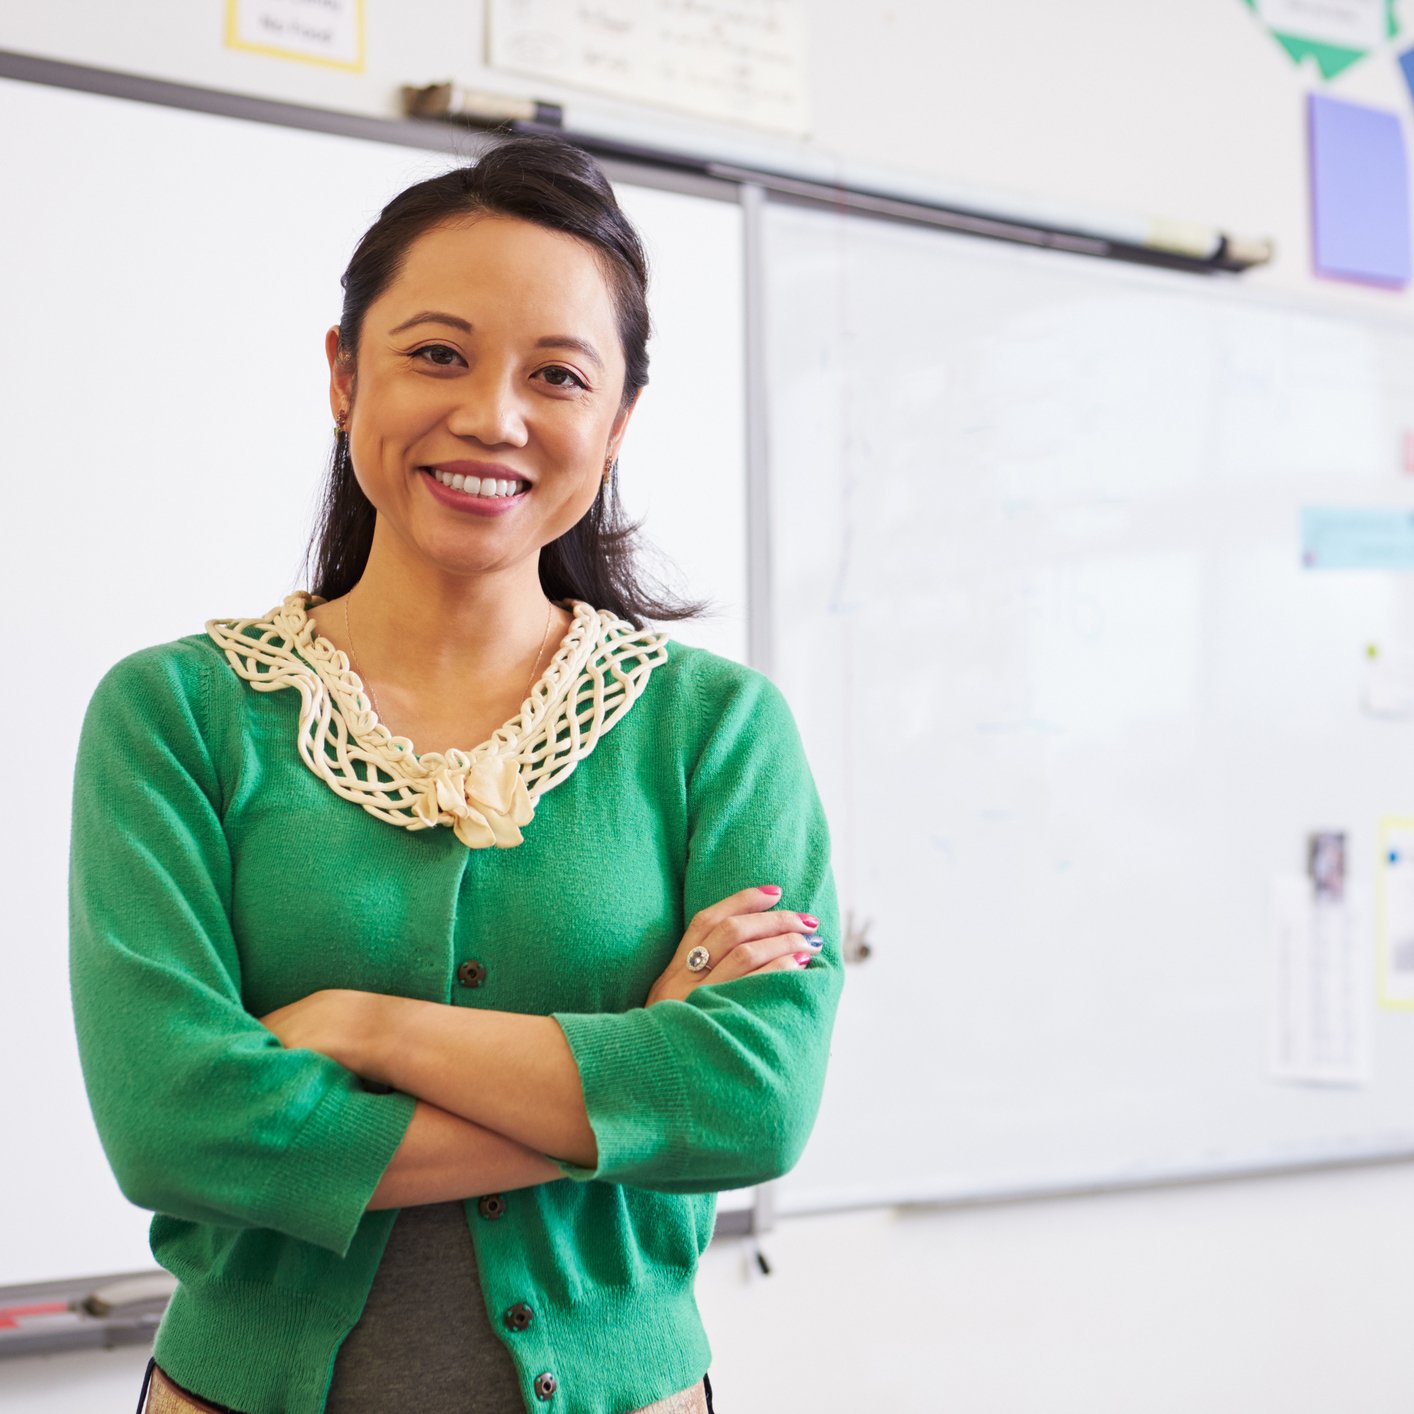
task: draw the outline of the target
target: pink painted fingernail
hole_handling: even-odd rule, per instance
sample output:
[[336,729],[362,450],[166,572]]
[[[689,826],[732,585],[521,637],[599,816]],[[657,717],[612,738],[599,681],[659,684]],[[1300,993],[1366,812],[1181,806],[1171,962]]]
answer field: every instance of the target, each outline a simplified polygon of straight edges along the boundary
[[773,897],[777,897],[781,895],[782,891],[780,887],[772,885],[766,886],[759,886],[759,891]]
[[810,915],[804,914],[797,915],[801,922],[808,928],[813,931],[819,928],[820,924],[818,919]]
[[807,966],[811,959],[811,954],[802,953],[794,955],[794,959],[799,967],[803,968]]

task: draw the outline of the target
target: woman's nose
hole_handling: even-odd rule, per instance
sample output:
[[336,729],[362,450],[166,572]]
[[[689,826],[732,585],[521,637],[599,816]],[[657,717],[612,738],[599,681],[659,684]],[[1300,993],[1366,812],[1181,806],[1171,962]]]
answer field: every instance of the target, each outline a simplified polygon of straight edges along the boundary
[[523,446],[528,439],[523,413],[512,378],[498,371],[486,370],[467,380],[464,397],[448,418],[448,429],[457,437],[473,439],[488,447],[500,445]]

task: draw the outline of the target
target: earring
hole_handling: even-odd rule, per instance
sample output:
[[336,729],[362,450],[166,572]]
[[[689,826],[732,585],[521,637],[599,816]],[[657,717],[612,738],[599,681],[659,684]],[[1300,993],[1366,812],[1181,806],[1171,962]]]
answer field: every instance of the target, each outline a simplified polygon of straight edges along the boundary
[[603,477],[603,485],[607,486],[610,480],[617,471],[618,459],[615,455],[614,459],[606,460]]
[[346,423],[348,414],[346,408],[341,408],[338,413],[336,419],[336,436],[343,436],[346,432]]

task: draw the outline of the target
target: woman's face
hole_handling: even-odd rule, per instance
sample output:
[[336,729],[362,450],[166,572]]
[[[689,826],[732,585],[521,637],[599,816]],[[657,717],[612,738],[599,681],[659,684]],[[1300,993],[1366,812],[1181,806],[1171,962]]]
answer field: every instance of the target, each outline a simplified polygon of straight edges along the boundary
[[328,335],[333,408],[347,407],[350,450],[357,479],[378,512],[380,533],[393,532],[410,549],[450,573],[479,573],[510,568],[571,528],[591,506],[628,420],[620,408],[625,369],[609,287],[595,251],[574,238],[520,220],[479,215],[432,229],[410,247],[401,271],[367,311],[358,347],[356,376],[336,360],[337,329]]

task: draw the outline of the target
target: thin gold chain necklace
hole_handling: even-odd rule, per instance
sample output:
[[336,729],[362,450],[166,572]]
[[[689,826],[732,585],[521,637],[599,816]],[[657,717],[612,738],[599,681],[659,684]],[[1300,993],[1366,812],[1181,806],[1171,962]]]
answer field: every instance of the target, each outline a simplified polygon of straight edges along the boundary
[[[349,616],[349,606],[352,595],[352,590],[343,601],[346,637],[349,644],[350,665],[360,679],[368,693],[372,707],[380,722],[386,726],[373,689],[359,667]],[[553,618],[553,602],[547,600],[547,614],[544,632],[532,664],[531,672],[521,700],[528,698],[536,680]]]

